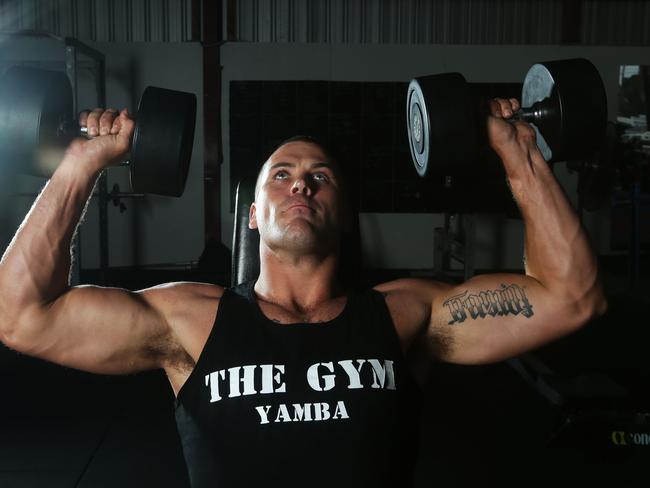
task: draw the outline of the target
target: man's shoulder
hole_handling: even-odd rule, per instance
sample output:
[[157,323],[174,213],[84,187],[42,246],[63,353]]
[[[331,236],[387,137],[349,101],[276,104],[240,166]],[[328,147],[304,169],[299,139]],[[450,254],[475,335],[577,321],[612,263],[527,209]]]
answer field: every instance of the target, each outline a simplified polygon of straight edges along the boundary
[[165,318],[167,323],[171,326],[180,323],[202,323],[216,312],[224,292],[225,288],[214,284],[194,282],[172,282],[158,285],[137,292],[149,306]]
[[373,289],[381,293],[384,297],[393,299],[399,301],[413,299],[418,299],[426,301],[432,296],[438,293],[441,293],[449,289],[452,285],[444,282],[429,279],[413,278],[403,278],[375,285]]
[[[189,282],[174,282],[159,285],[139,291],[143,298],[162,318],[167,325],[170,333],[168,342],[169,350],[169,357],[165,369],[169,375],[176,374],[181,378],[185,378],[197,360],[211,331],[225,288],[221,286],[207,283]],[[176,384],[177,377],[171,384]]]
[[432,303],[435,297],[449,290],[452,285],[443,282],[425,279],[413,278],[404,278],[376,285],[373,289],[382,293],[397,332],[405,348],[426,328],[430,320]]
[[219,285],[207,283],[193,282],[173,282],[161,284],[148,288],[140,290],[136,293],[140,294],[145,300],[159,304],[162,306],[180,299],[187,300],[198,299],[214,299],[219,300],[223,295],[225,288]]

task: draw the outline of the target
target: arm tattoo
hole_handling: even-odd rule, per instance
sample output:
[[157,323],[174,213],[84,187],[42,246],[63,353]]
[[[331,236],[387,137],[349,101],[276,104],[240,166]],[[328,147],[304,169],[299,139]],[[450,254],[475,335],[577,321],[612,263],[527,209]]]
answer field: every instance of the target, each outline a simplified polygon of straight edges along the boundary
[[489,291],[481,291],[477,294],[468,294],[467,290],[460,294],[449,298],[442,304],[449,309],[452,320],[447,323],[451,325],[464,322],[468,317],[474,320],[488,316],[495,317],[495,316],[516,315],[520,314],[527,318],[533,317],[533,306],[530,304],[523,288],[515,284],[508,285],[502,284],[500,289]]

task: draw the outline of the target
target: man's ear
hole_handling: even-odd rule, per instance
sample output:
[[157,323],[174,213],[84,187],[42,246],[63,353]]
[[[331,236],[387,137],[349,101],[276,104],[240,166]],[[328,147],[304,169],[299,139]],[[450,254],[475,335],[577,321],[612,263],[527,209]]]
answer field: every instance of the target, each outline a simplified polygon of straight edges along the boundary
[[249,213],[249,219],[248,228],[251,229],[257,229],[256,210],[256,205],[254,201],[250,206]]

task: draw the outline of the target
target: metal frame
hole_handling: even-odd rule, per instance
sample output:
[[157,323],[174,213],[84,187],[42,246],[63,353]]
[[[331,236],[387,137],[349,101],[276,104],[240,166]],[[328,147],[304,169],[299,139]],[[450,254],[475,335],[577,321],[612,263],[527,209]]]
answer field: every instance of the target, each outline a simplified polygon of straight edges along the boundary
[[462,276],[465,281],[475,275],[475,258],[474,254],[476,237],[476,214],[452,214],[444,213],[444,227],[435,227],[434,232],[434,272],[438,275],[451,276],[459,272],[451,269],[452,260],[463,265],[461,272]]
[[[0,35],[5,35],[9,37],[24,37],[50,39],[62,43],[65,55],[65,71],[71,83],[73,99],[73,114],[79,113],[77,94],[77,73],[80,62],[77,56],[82,55],[89,59],[94,67],[95,83],[98,106],[106,106],[105,65],[105,55],[74,38],[56,36],[46,32],[32,31],[18,31],[16,32],[0,32]],[[111,200],[108,190],[106,173],[102,172],[97,182],[95,195],[97,195],[99,200],[100,267],[100,284],[105,284],[109,262],[108,251],[108,212],[107,207]],[[73,266],[71,274],[73,284],[80,282],[81,260],[81,244],[80,233],[76,232],[72,247],[76,257],[73,261]],[[30,64],[44,65],[51,64],[47,62],[37,63]],[[57,61],[56,66],[61,65]]]

